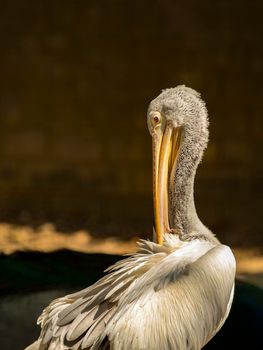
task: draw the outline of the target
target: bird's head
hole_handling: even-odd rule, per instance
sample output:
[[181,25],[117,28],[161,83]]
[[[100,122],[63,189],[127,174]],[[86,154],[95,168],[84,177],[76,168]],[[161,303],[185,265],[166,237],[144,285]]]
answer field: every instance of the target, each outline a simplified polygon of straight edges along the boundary
[[189,176],[200,161],[208,140],[208,124],[207,111],[205,105],[198,92],[183,85],[173,88],[164,90],[160,95],[151,102],[148,109],[147,118],[148,127],[153,140],[153,188],[154,196],[155,228],[158,243],[162,243],[162,237],[164,232],[170,232],[173,228],[169,221],[172,221],[169,207],[174,195],[173,190],[175,181],[183,181],[189,172]]

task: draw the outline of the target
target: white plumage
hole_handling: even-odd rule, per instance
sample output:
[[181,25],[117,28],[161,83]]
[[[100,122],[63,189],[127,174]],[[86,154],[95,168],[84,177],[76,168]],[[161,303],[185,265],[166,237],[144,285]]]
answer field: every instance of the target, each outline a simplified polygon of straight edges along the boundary
[[27,348],[27,350],[78,350],[82,349],[99,350],[107,349],[122,350],[199,350],[216,334],[223,324],[229,313],[234,293],[235,260],[230,248],[221,244],[210,231],[201,222],[196,214],[193,197],[193,182],[195,171],[207,142],[208,135],[206,109],[199,95],[194,90],[180,86],[174,89],[165,90],[160,96],[151,103],[148,114],[148,125],[154,141],[154,194],[157,243],[141,240],[136,254],[118,262],[107,270],[107,274],[92,286],[78,292],[53,301],[43,312],[38,321],[42,328],[39,340]]
[[[41,325],[42,331],[40,337],[43,349],[106,349],[109,342],[112,349],[117,350],[129,349],[133,350],[146,349],[201,349],[219,329],[228,315],[233,296],[233,281],[235,274],[235,262],[232,252],[227,246],[214,244],[206,241],[198,240],[183,242],[176,235],[166,234],[163,247],[150,241],[140,241],[138,251],[135,255],[120,261],[108,269],[109,273],[95,284],[81,291],[53,301],[43,312],[38,321]],[[27,349],[39,349],[38,345]]]

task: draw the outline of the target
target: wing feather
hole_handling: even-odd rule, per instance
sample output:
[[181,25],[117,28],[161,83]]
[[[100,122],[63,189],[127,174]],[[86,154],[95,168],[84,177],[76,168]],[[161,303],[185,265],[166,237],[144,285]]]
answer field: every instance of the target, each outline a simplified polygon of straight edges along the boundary
[[96,340],[101,334],[104,329],[107,322],[109,318],[110,318],[113,311],[111,308],[110,310],[106,311],[99,316],[98,318],[89,329],[85,335],[81,344],[81,349],[85,349],[88,348],[93,345],[93,344]]
[[98,309],[94,307],[94,308],[90,310],[87,312],[80,313],[73,321],[70,325],[69,328],[66,333],[66,338],[68,341],[72,341],[76,340],[80,336],[91,326],[94,321],[95,315]]
[[59,315],[57,325],[60,326],[64,326],[71,322],[85,307],[89,300],[81,298],[82,299],[77,299],[76,301],[65,308],[60,312],[60,309],[57,314]]
[[[140,240],[139,244],[139,248],[136,254],[119,261],[105,271],[107,274],[91,286],[79,291],[53,301],[43,312],[38,321],[41,325],[42,329],[40,337],[41,341],[41,350],[51,349],[56,344],[63,344],[71,349],[85,349],[93,346],[104,329],[107,323],[114,313],[120,299],[127,291],[130,286],[142,275],[158,262],[167,256],[170,252],[169,248],[147,241]],[[107,349],[107,340],[105,340],[103,348]]]

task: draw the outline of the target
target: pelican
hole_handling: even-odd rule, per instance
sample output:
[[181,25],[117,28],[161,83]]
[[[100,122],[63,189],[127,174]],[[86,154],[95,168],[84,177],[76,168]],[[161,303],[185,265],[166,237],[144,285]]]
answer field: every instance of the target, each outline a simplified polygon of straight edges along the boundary
[[121,350],[199,350],[217,333],[224,323],[230,311],[234,292],[235,260],[230,248],[221,244],[215,236],[199,219],[194,205],[194,179],[196,170],[208,141],[208,117],[205,105],[198,92],[181,84],[174,88],[163,90],[160,95],[151,102],[148,109],[147,120],[149,131],[152,137],[153,153],[153,195],[155,224],[154,229],[154,241],[144,240],[139,241],[137,252],[109,267],[106,275],[88,288],[55,300],[43,311],[37,322],[41,325],[40,338],[26,350],[49,350],[53,349],[92,350],[106,349]]

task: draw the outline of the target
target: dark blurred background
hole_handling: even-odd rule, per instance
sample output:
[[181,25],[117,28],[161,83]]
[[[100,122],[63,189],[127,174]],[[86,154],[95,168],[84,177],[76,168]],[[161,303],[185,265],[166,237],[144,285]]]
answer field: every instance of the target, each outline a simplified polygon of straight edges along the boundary
[[[261,204],[263,170],[262,166],[263,50],[262,1],[218,0],[213,1],[129,0],[2,0],[0,10],[0,277],[0,335],[2,349],[20,350],[37,338],[39,330],[35,325],[36,319],[43,308],[54,298],[88,285],[101,276],[103,269],[121,257],[114,255],[96,255],[64,250],[48,254],[36,252],[16,252],[16,250],[35,250],[48,251],[63,247],[88,252],[121,253],[115,249],[125,244],[125,251],[130,251],[129,239],[135,236],[151,237],[153,216],[152,207],[151,139],[146,126],[146,113],[148,104],[164,88],[185,84],[201,92],[210,113],[210,143],[198,171],[195,188],[196,206],[201,218],[218,236],[220,240],[234,248],[238,263],[238,272],[244,273],[249,281],[263,286],[263,246]],[[222,330],[207,347],[213,349],[237,348],[238,338],[242,345],[238,348],[261,348],[262,342],[263,297],[260,288],[238,281],[232,310],[229,318]],[[99,244],[96,248],[93,241],[107,243],[104,248]],[[125,242],[110,240],[116,235]],[[94,235],[91,242],[87,231]],[[41,242],[34,243],[36,235]]]
[[198,172],[195,188],[197,208],[201,218],[224,242],[236,246],[263,246],[260,202],[262,195],[262,165],[261,160],[263,93],[262,1],[219,0],[215,1],[123,0],[33,1],[10,0],[1,2],[0,21],[1,48],[0,61],[0,221],[35,226],[52,221],[63,231],[86,229],[96,236],[118,235],[125,239],[137,235],[150,238],[152,223],[151,164],[151,141],[146,124],[146,112],[148,104],[164,88],[185,84],[201,92],[207,104],[210,116],[210,143]]

